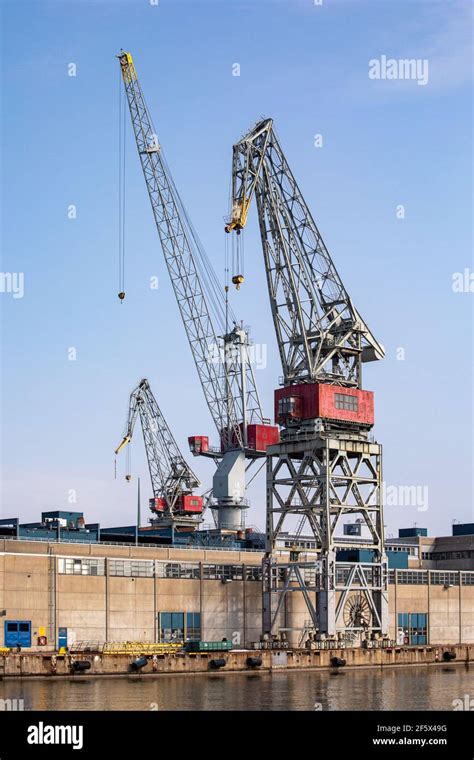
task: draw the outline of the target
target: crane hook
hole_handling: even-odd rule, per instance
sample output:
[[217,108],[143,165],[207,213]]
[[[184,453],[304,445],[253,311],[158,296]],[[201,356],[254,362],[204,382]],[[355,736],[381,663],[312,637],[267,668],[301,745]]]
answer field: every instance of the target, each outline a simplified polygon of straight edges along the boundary
[[240,290],[241,283],[242,285],[244,281],[244,276],[241,274],[232,277],[232,282],[236,287],[237,290]]

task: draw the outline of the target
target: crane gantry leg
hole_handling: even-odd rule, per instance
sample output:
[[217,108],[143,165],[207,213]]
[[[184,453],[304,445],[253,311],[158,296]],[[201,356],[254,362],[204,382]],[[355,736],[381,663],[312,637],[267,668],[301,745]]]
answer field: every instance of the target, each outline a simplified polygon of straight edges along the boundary
[[[281,618],[282,600],[289,592],[300,591],[303,595],[310,620],[319,633],[329,636],[347,635],[351,638],[386,633],[388,628],[387,562],[384,550],[382,488],[382,453],[380,445],[360,437],[311,437],[304,441],[289,437],[269,449],[267,464],[267,509],[266,554],[263,574],[264,578],[263,631],[272,633],[285,625]],[[290,562],[275,562],[273,556],[291,514],[307,521],[313,541],[311,551],[297,546],[290,548]],[[352,544],[341,534],[343,516],[359,519],[368,529],[368,537],[358,542],[358,561],[348,552],[347,561],[337,560],[337,553],[349,550]]]

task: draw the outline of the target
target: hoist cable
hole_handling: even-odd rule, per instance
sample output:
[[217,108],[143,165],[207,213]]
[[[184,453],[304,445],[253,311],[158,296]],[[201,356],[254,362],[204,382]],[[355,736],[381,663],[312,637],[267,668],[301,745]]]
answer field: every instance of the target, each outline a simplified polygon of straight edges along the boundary
[[122,291],[124,290],[125,284],[125,230],[126,216],[125,212],[126,204],[126,122],[126,105],[125,98],[123,98],[123,117],[122,140],[123,144],[122,149],[123,166],[122,171]]
[[121,117],[122,109],[122,96],[121,75],[119,71],[120,76],[119,83],[118,114],[118,292],[122,292],[122,223],[121,219],[122,211],[122,178],[121,174],[122,166],[122,121]]
[[126,102],[125,98],[122,94],[122,79],[120,73],[119,82],[118,115],[118,140],[119,144],[118,155],[118,261],[119,297],[121,297],[124,291],[125,281],[125,176],[126,156],[125,152],[126,140]]

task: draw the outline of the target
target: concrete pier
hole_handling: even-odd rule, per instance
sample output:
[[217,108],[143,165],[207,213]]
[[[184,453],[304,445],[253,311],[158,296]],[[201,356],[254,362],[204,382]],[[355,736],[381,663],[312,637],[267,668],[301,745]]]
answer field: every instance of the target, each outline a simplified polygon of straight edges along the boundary
[[[345,668],[421,665],[443,665],[472,662],[474,654],[474,645],[445,645],[364,649],[358,648],[311,650],[307,649],[239,650],[227,652],[188,653],[180,652],[148,656],[146,666],[140,669],[136,677],[175,673],[190,674],[216,672],[263,671],[336,668],[334,657],[346,661]],[[137,657],[129,654],[103,654],[99,652],[60,655],[44,652],[7,653],[0,657],[0,679],[17,679],[34,677],[65,678],[83,678],[132,674],[132,663]],[[82,673],[75,673],[73,662],[87,660],[91,667]],[[261,665],[250,665],[250,658],[261,658]],[[224,660],[226,664],[216,669],[215,660]]]

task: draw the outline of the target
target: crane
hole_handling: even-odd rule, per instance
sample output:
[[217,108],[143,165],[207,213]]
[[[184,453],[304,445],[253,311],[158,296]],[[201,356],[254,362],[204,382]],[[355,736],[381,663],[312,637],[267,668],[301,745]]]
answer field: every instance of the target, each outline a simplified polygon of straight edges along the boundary
[[[267,530],[264,568],[263,631],[275,629],[286,592],[298,587],[302,591],[315,629],[332,636],[343,634],[352,637],[388,631],[387,562],[384,551],[381,446],[368,438],[374,422],[373,392],[362,389],[362,364],[384,358],[384,350],[356,309],[338,273],[317,226],[297,184],[275,132],[272,119],[262,119],[233,146],[231,210],[224,230],[241,235],[247,223],[251,202],[255,196],[271,310],[283,372],[282,386],[275,391],[275,421],[282,426],[281,442],[270,450],[267,465]],[[316,540],[316,562],[291,551],[284,583],[272,552],[287,517],[297,515],[299,532],[304,519]],[[353,547],[340,534],[343,516],[360,516],[367,530],[365,539],[355,542]],[[350,551],[366,553],[372,559],[343,565],[336,561]],[[361,594],[365,613],[363,624],[353,611],[361,607]],[[317,606],[310,591],[316,594]],[[275,588],[278,601],[274,604]]]
[[264,418],[248,351],[248,335],[233,313],[218,284],[215,274],[193,227],[174,182],[156,133],[138,78],[131,54],[122,50],[118,57],[135,139],[149,197],[166,264],[205,398],[219,436],[220,446],[217,451],[209,448],[207,436],[191,436],[189,440],[193,453],[216,458],[218,465],[213,481],[214,506],[218,513],[218,526],[223,529],[240,530],[244,525],[246,460],[252,460],[265,455],[266,446],[278,439],[278,429]]
[[121,442],[115,451],[116,455],[132,440],[135,424],[139,415],[141,424],[153,494],[150,500],[150,509],[154,514],[158,525],[166,526],[195,526],[200,522],[203,509],[203,499],[192,492],[202,484],[186,462],[156,401],[147,379],[142,379],[136,388],[131,392],[126,430]]

